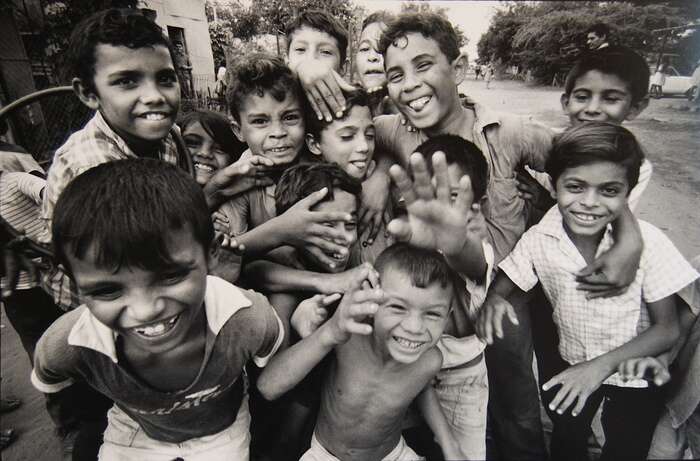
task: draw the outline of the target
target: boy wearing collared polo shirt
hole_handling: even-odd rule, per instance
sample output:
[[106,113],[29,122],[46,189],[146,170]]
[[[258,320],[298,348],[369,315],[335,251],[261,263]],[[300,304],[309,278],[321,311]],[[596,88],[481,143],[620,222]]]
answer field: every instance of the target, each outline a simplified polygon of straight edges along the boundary
[[623,294],[608,298],[586,299],[585,293],[576,288],[576,272],[613,244],[610,223],[616,219],[627,204],[629,193],[637,182],[643,154],[634,136],[621,126],[602,122],[590,122],[570,129],[556,139],[546,168],[555,183],[557,203],[538,224],[525,233],[512,252],[498,265],[501,271],[492,285],[477,325],[477,333],[489,343],[502,335],[502,321],[504,314],[516,325],[517,318],[506,298],[518,291],[529,291],[539,280],[554,309],[554,320],[560,336],[559,351],[563,360],[545,379],[543,399],[554,425],[550,452],[553,460],[587,460],[587,442],[591,421],[600,403],[604,398],[602,420],[606,441],[602,449],[601,460],[645,459],[653,431],[663,403],[659,389],[650,387],[642,380],[624,381],[616,372],[619,365],[629,358],[659,354],[672,347],[679,335],[677,315],[673,295],[699,276],[659,230],[646,222],[639,221],[644,248],[635,280]]

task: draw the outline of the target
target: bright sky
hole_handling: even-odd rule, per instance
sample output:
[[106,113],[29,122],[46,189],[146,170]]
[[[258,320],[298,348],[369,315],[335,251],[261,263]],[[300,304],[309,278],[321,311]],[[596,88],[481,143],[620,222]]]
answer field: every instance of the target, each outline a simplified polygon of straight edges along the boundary
[[[446,8],[448,17],[453,24],[459,26],[469,40],[466,50],[471,63],[477,56],[476,46],[482,34],[487,31],[492,16],[498,7],[503,2],[495,1],[448,1],[430,0],[429,4]],[[382,9],[396,13],[400,12],[403,1],[397,0],[352,0],[353,3],[362,6],[370,13]]]

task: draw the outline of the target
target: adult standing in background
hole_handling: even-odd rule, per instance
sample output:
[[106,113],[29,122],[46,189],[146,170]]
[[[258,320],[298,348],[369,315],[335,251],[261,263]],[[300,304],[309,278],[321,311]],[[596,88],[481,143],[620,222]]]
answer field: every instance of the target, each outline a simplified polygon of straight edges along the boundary
[[586,42],[589,50],[591,51],[600,50],[611,45],[609,43],[611,32],[610,27],[604,23],[596,23],[587,29],[586,34]]

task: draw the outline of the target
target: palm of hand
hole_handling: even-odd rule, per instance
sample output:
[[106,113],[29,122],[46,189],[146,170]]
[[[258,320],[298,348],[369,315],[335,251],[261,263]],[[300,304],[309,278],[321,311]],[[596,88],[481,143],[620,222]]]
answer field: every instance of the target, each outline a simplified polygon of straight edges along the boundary
[[454,237],[465,232],[467,224],[467,216],[450,204],[434,200],[418,200],[407,206],[408,220],[411,230],[410,244],[421,247],[444,250],[459,240]]

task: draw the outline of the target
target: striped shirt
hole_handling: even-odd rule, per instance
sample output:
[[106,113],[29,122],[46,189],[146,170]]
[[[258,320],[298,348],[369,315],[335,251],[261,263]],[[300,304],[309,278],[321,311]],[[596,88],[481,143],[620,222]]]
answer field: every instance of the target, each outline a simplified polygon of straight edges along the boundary
[[[0,176],[0,215],[16,230],[22,233],[31,239],[37,241],[43,227],[40,217],[41,190],[44,188],[46,181],[29,173],[21,172],[2,172]],[[38,282],[30,277],[29,273],[25,271],[20,271],[17,282],[16,289],[29,289],[37,286]],[[5,286],[6,279],[2,279],[2,286]]]
[[[112,161],[138,157],[126,143],[107,123],[98,111],[89,122],[80,130],[72,134],[66,142],[56,152],[49,173],[41,211],[41,216],[44,226],[40,241],[44,243],[51,243],[51,222],[55,206],[59,195],[72,180],[83,172],[100,164]],[[52,294],[57,305],[66,310],[74,308],[79,304],[76,290],[69,288],[70,281],[61,268],[59,267],[45,277],[44,282]],[[177,164],[177,147],[170,133],[162,142],[158,154],[160,159],[173,164]]]

